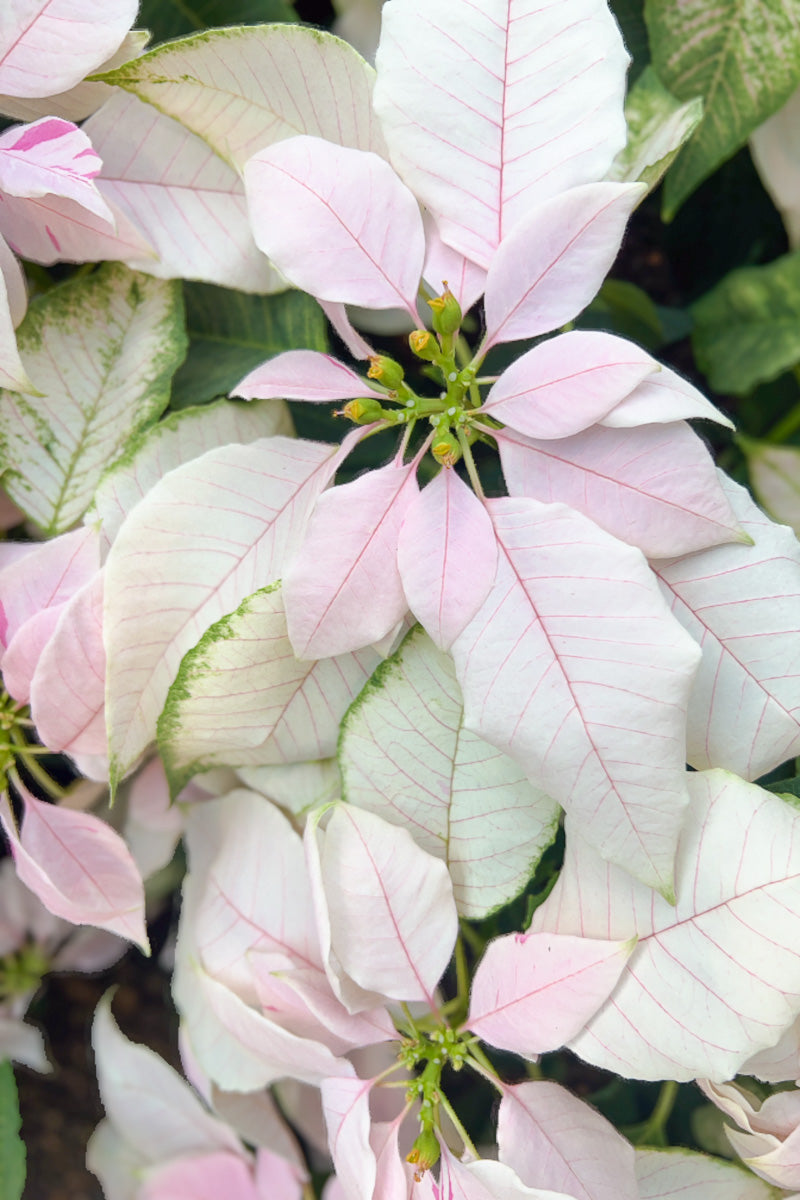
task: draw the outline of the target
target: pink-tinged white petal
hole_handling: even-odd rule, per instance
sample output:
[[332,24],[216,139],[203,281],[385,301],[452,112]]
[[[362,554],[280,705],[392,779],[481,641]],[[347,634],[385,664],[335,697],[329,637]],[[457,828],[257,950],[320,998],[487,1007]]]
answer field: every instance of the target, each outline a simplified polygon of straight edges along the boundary
[[154,757],[134,776],[127,794],[126,816],[123,835],[144,880],[170,863],[182,832],[184,820],[180,806],[171,804],[169,788],[161,759]]
[[376,1160],[370,1144],[370,1119],[369,1096],[373,1081],[354,1078],[324,1080],[321,1086],[321,1092],[330,1152],[336,1174],[349,1200],[373,1200],[377,1174]]
[[175,1001],[186,1026],[192,1049],[206,1072],[215,1083],[228,1090],[255,1091],[287,1076],[317,1086],[325,1077],[353,1074],[353,1068],[346,1059],[336,1057],[326,1045],[313,1039],[298,1037],[247,1004],[231,989],[215,980],[196,960],[188,960],[177,969],[172,983]]
[[669,614],[643,557],[570,508],[525,499],[488,501],[499,546],[496,582],[479,613],[451,648],[464,697],[466,725],[522,764],[533,783],[579,816],[584,834],[610,859],[669,895],[674,855],[685,805],[685,710],[700,651]]
[[18,784],[24,802],[25,816],[19,834],[7,799],[3,799],[0,817],[11,846],[19,877],[38,897],[49,911],[74,924],[95,926],[118,934],[136,943],[147,953],[149,949],[144,920],[144,896],[142,880],[125,844],[106,822],[91,814],[52,805],[38,800]]
[[251,1168],[241,1157],[230,1153],[221,1152],[213,1154],[203,1153],[159,1164],[142,1172],[142,1182],[137,1194],[139,1200],[216,1200],[224,1196],[226,1200],[259,1200]]
[[457,930],[457,914],[446,865],[418,847],[409,833],[368,812],[348,806],[336,807],[324,831],[307,828],[306,839],[319,842],[319,872],[321,896],[317,908],[324,906],[332,950],[341,971],[363,989],[402,1001],[422,1000],[433,1006],[433,992],[451,956]]
[[631,941],[604,941],[543,933],[527,933],[499,937],[490,942],[473,977],[469,1013],[465,1025],[490,1045],[530,1058],[559,1048],[577,1033],[603,1004],[615,986],[635,943]]
[[698,1153],[674,1147],[664,1151],[644,1149],[636,1151],[636,1169],[640,1200],[674,1200],[679,1197],[683,1200],[774,1200],[775,1192],[753,1175],[743,1170],[738,1164]]
[[267,1149],[258,1149],[256,1153],[255,1177],[257,1200],[301,1200],[307,1193],[306,1183],[308,1174],[301,1168]]
[[292,350],[276,356],[253,370],[231,391],[231,395],[247,399],[260,398],[283,398],[319,403],[369,396],[384,399],[384,393],[375,391],[368,381],[330,355],[307,350]]
[[104,709],[105,687],[105,654],[102,632],[104,576],[99,572],[64,605],[52,634],[39,657],[30,690],[31,713],[41,740],[47,747],[60,752],[103,756],[107,747]]
[[[28,301],[26,280],[21,265],[4,239],[0,236],[0,271],[2,275],[2,281],[0,287],[5,289],[5,299],[14,329],[18,327],[25,315]],[[6,364],[5,371],[10,368]]]
[[687,759],[694,767],[721,766],[754,780],[800,752],[800,702],[797,689],[800,678],[800,644],[797,615],[800,598],[800,546],[790,529],[772,523],[753,502],[746,490],[720,474],[720,481],[746,534],[753,538],[754,546],[718,546],[703,553],[654,566],[674,615],[702,647],[702,658],[689,702]]
[[414,464],[399,466],[390,464],[322,494],[311,517],[302,547],[285,571],[283,592],[289,636],[298,658],[319,658],[337,655],[372,644],[390,632],[408,609],[397,564],[397,541],[402,521],[418,492]]
[[599,1112],[556,1083],[542,1080],[504,1088],[498,1116],[497,1136],[500,1161],[511,1167],[524,1183],[568,1195],[574,1200],[639,1200],[633,1148]]
[[[108,84],[83,80],[73,87],[53,95],[41,97],[22,97],[0,94],[0,113],[16,120],[30,122],[46,116],[56,116],[72,122],[80,122],[96,111],[113,93],[114,89]],[[92,70],[93,74],[112,70],[135,58],[143,52],[150,38],[148,30],[133,30],[124,37],[114,53]]]
[[688,1080],[702,1074],[718,1082],[734,1077],[753,1054],[774,1044],[796,1016],[800,991],[800,961],[795,951],[800,935],[800,903],[796,885],[800,866],[800,814],[783,800],[722,770],[687,775],[690,798],[676,860],[676,903],[672,906],[617,867],[602,861],[581,837],[581,829],[568,818],[566,863],[552,894],[533,915],[532,928],[591,937],[638,937],[637,945],[610,1000],[569,1045],[581,1058],[631,1078]]
[[240,1161],[245,1158],[243,1148],[230,1128],[206,1111],[198,1096],[177,1072],[146,1046],[132,1042],[121,1033],[111,1013],[110,996],[108,992],[97,1008],[92,1031],[92,1040],[101,1099],[109,1120],[143,1159],[150,1162],[217,1151],[238,1155]]
[[623,110],[627,57],[617,25],[603,0],[494,0],[478,5],[465,5],[456,0],[444,0],[432,11],[426,0],[400,0],[386,7],[377,58],[376,106],[396,168],[438,220],[444,240],[475,261],[488,267],[494,250],[534,205],[577,185],[601,179],[627,138]]
[[482,605],[494,580],[497,561],[497,547],[491,520],[482,503],[453,470],[445,468],[413,499],[401,527],[398,542],[398,564],[408,605],[439,648],[447,650]]
[[104,630],[108,660],[107,716],[111,749],[120,775],[132,765],[155,734],[157,720],[182,658],[212,623],[236,608],[246,596],[276,580],[303,533],[311,506],[336,469],[337,457],[333,446],[278,437],[212,450],[167,474],[131,512],[108,555]]
[[34,614],[21,628],[17,634],[11,641],[2,658],[4,687],[13,698],[21,703],[29,703],[31,684],[43,651],[54,632],[64,605],[47,608]]
[[38,545],[26,545],[24,556],[14,559],[0,571],[0,606],[3,615],[2,642],[6,647],[26,621],[40,610],[62,604],[90,580],[100,565],[98,537],[95,532],[87,527],[67,533]]
[[606,333],[590,331],[571,331],[551,338],[530,350],[512,363],[490,390],[481,410],[531,438],[548,439],[564,438],[580,432],[603,418],[644,379],[660,369],[652,357],[630,341]]
[[0,92],[23,97],[51,96],[71,88],[98,67],[115,52],[135,19],[138,7],[137,0],[17,0],[4,6],[0,15]]
[[27,291],[21,267],[4,238],[0,235],[0,387],[19,392],[35,394],[37,390],[31,381],[21,360],[14,331],[24,315],[27,307]]
[[159,257],[155,261],[151,255],[130,256],[125,261],[131,266],[163,278],[196,279],[250,292],[267,293],[286,287],[284,282],[256,246],[250,228],[243,186],[237,173],[213,152],[200,138],[152,106],[118,90],[83,127],[104,162],[96,184],[102,196],[116,205],[142,232]]
[[541,203],[522,219],[502,241],[492,260],[486,281],[485,310],[487,331],[483,345],[484,350],[498,342],[533,337],[557,328],[576,317],[597,293],[616,256],[630,214],[643,195],[644,185],[598,183],[581,186]]
[[43,1036],[40,1030],[20,1019],[0,1016],[0,1054],[3,1058],[19,1063],[39,1072],[48,1073],[53,1069],[48,1058]]
[[108,203],[110,218],[96,216],[74,200],[51,195],[39,199],[21,198],[0,193],[0,232],[15,252],[25,258],[44,265],[51,265],[56,262],[122,261],[154,257],[154,251],[145,237],[113,203]]
[[323,300],[379,308],[404,307],[416,323],[416,300],[424,259],[424,237],[421,213],[414,197],[382,158],[373,153],[337,146],[321,139],[303,136],[288,139],[258,153],[245,165],[244,182],[256,242],[290,282]]
[[438,1188],[427,1175],[428,1185],[420,1189],[424,1200],[469,1200],[569,1200],[568,1197],[535,1187],[527,1187],[511,1168],[500,1162],[477,1160],[469,1162],[459,1162],[446,1145],[442,1147]]
[[96,187],[95,179],[101,168],[101,159],[85,132],[69,122],[53,117],[46,117],[30,125],[14,126],[0,135],[0,190],[10,195],[23,198],[39,198],[49,194],[73,200],[83,208],[106,221],[113,221],[111,212]]
[[396,1040],[398,1032],[385,1008],[375,1008],[351,1015],[335,995],[323,970],[315,967],[286,968],[271,961],[274,956],[251,951],[250,962],[260,1005],[267,1012],[280,1015],[281,1025],[301,1037],[309,1037],[321,1041],[337,1054],[344,1054],[359,1048]]
[[639,548],[650,559],[690,553],[723,543],[747,541],[722,487],[710,453],[699,436],[683,422],[621,430],[596,427],[560,440],[530,440],[511,431],[498,432],[497,441],[509,494],[526,495],[546,503],[562,502],[581,512],[617,538]]
[[367,359],[375,352],[373,348],[354,327],[348,314],[345,304],[337,302],[320,300],[320,306],[340,339],[355,359]]
[[249,957],[251,951],[281,955],[290,966],[315,967],[320,963],[315,934],[301,839],[278,808],[256,793],[237,789],[224,799],[221,845],[212,864],[196,916],[195,941],[206,971],[250,1001],[256,994]]
[[426,252],[423,273],[425,281],[434,294],[439,295],[447,285],[465,314],[472,307],[484,292],[486,277],[486,269],[466,257],[443,241],[431,212],[425,211],[423,218],[426,241]]
[[611,428],[629,428],[639,425],[655,423],[669,423],[680,420],[701,419],[711,420],[733,430],[733,422],[716,408],[701,392],[676,372],[662,365],[660,370],[647,378],[609,412],[602,420],[602,424]]

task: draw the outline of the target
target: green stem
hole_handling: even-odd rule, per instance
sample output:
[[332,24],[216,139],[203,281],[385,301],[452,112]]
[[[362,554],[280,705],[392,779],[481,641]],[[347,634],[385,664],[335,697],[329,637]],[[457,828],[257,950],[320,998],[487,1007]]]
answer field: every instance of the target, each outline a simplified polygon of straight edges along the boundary
[[494,1086],[503,1095],[505,1088],[488,1060],[478,1046],[472,1044],[469,1055],[465,1060],[465,1064]]
[[634,1139],[634,1144],[639,1145],[653,1144],[658,1145],[666,1144],[664,1136],[664,1130],[678,1096],[679,1086],[677,1082],[668,1079],[662,1084],[656,1104],[650,1116],[640,1129]]
[[[474,364],[477,370],[478,363],[472,354],[469,344],[461,333],[459,333],[456,340],[454,349],[456,360],[462,368]],[[474,408],[480,407],[481,402],[480,391],[475,380],[469,386],[470,399]]]
[[476,931],[475,932],[467,922],[463,921],[460,924],[460,931],[461,935],[475,955],[479,955],[483,952],[484,946],[484,941]]
[[44,791],[48,795],[56,800],[63,798],[64,792],[38,763],[33,755],[39,748],[29,747],[19,730],[13,729],[9,732],[11,740],[14,745],[15,755],[22,759],[25,769]]
[[461,446],[465,465],[474,491],[480,500],[485,501],[485,497],[471,451],[470,445],[465,432],[462,428],[458,428],[457,433],[458,439]]
[[[774,443],[781,444],[785,441],[800,428],[800,402],[789,411],[787,415],[772,428],[765,436],[765,440]],[[800,368],[795,367],[794,372],[800,383]]]
[[469,994],[470,980],[463,937],[459,936],[456,941],[455,956],[457,987],[457,998],[466,1012]]
[[447,1114],[466,1150],[476,1159],[479,1157],[477,1150],[463,1125],[446,1096],[440,1090],[439,1095],[439,1102],[441,1106]]

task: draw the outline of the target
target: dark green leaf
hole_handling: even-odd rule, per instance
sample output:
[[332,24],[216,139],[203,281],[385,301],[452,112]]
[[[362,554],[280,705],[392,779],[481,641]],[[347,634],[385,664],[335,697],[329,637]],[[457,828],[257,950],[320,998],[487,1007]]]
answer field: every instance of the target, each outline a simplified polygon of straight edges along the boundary
[[698,364],[716,391],[738,395],[746,394],[758,383],[773,380],[800,360],[800,250],[784,256],[765,266],[743,268],[734,272],[692,306],[694,322],[693,344]]
[[611,7],[622,32],[624,41],[632,60],[628,78],[629,85],[633,84],[650,60],[650,54],[646,26],[644,18],[644,0],[612,0]]
[[300,291],[289,291],[271,296],[255,296],[200,283],[185,284],[185,299],[190,347],[186,361],[176,374],[173,386],[172,407],[179,408],[199,404],[226,394],[251,370],[265,360],[285,350],[300,348],[328,351],[326,320],[316,301]]
[[142,0],[136,26],[150,30],[154,43],[191,34],[215,26],[221,26],[296,21],[297,17],[292,4],[287,0]]
[[19,1134],[21,1126],[16,1085],[11,1064],[7,1060],[0,1062],[0,1200],[20,1200],[25,1182],[26,1174],[26,1155],[25,1146]]

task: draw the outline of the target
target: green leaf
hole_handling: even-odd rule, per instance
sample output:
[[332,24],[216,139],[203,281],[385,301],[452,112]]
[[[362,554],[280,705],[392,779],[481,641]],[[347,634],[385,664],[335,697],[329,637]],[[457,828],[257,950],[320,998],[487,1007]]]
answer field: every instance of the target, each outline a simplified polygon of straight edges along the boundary
[[691,142],[682,151],[665,182],[664,218],[670,220],[683,202],[710,173],[742,146],[754,129],[784,103],[800,81],[800,0],[695,0],[646,0],[645,11],[654,66],[667,88],[681,101],[700,95],[704,101],[704,117]]
[[26,1177],[26,1152],[24,1143],[19,1135],[21,1125],[16,1085],[10,1061],[0,1061],[0,1200],[19,1200],[22,1195]]
[[151,31],[154,42],[159,42],[191,34],[214,26],[255,24],[270,22],[297,22],[297,16],[289,0],[142,0],[137,20],[138,25]]
[[268,358],[288,349],[306,348],[323,352],[328,350],[327,325],[325,317],[316,301],[304,293],[293,291],[267,296],[251,295],[205,284],[189,283],[184,287],[187,327],[190,339],[189,352],[173,383],[172,406],[178,408],[200,404],[227,393],[252,369]]
[[218,766],[255,766],[325,759],[334,754],[342,716],[381,659],[372,648],[317,661],[296,659],[288,637],[280,586],[278,582],[247,597],[234,612],[213,624],[183,659],[158,724],[158,740],[173,796],[197,773]]
[[629,72],[629,84],[632,85],[650,61],[650,53],[644,14],[644,0],[612,0],[611,7],[615,17],[621,29],[626,47],[632,58],[632,62]]
[[654,189],[702,119],[704,101],[697,97],[681,103],[663,85],[652,67],[648,65],[630,90],[626,99],[625,111],[628,128],[628,142],[613,163],[608,175],[609,180],[624,182],[645,182],[650,192]]
[[786,255],[765,266],[743,268],[735,271],[693,305],[691,310],[694,320],[693,345],[698,364],[716,391],[738,395],[746,394],[758,383],[772,380],[800,360],[800,251]]
[[91,275],[76,277],[34,301],[17,333],[18,343],[27,370],[41,396],[35,398],[8,391],[0,391],[0,468],[8,494],[48,536],[65,531],[83,516],[104,469],[120,455],[133,435],[156,419],[168,405],[171,377],[187,350],[180,285],[134,272],[120,264],[106,264]]

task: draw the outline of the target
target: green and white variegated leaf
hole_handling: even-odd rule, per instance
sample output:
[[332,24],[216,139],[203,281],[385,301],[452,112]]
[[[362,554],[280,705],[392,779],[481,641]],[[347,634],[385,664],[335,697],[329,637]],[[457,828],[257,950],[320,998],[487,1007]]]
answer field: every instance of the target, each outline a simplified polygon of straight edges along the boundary
[[339,769],[335,757],[313,761],[239,768],[237,775],[247,787],[264,795],[276,804],[295,815],[301,815],[337,799],[340,791]]
[[747,458],[751,484],[759,502],[777,522],[790,526],[800,537],[800,446],[776,445],[740,437],[738,441]]
[[530,783],[517,763],[463,726],[463,703],[451,658],[439,650],[421,628],[414,628],[391,659],[381,666],[345,716],[338,752],[345,800],[410,830],[418,844],[447,863],[459,912],[469,919],[481,918],[516,896],[531,876],[540,857],[555,835],[560,806]]
[[9,1060],[0,1060],[0,1200],[21,1200],[26,1178],[26,1152],[25,1145],[20,1135],[20,1117],[17,1090],[12,1066]]
[[797,85],[800,70],[800,0],[720,0],[712,4],[705,0],[646,0],[645,9],[654,66],[665,86],[681,101],[703,96],[704,117],[690,144],[684,148],[665,183],[664,212],[669,220],[684,201],[709,174],[744,144],[753,130],[783,104]]
[[738,1164],[679,1148],[665,1150],[636,1150],[636,1174],[641,1200],[674,1200],[679,1197],[683,1200],[776,1200],[781,1194]]
[[611,182],[645,182],[650,192],[655,188],[701,120],[703,111],[703,101],[699,96],[681,103],[663,86],[652,66],[647,66],[626,97],[625,113],[628,129],[628,139],[625,147],[616,157],[607,176]]
[[692,337],[693,346],[698,364],[716,392],[744,395],[757,384],[770,381],[800,361],[800,250],[783,256],[764,266],[745,267],[730,273],[715,287],[694,304],[691,311],[695,322]]
[[120,455],[135,434],[158,417],[169,402],[170,380],[186,350],[180,285],[135,273],[119,264],[106,264],[91,276],[72,279],[32,304],[17,334],[25,367],[41,396],[35,399],[8,391],[0,393],[0,453],[7,493],[48,536],[68,530],[85,513],[103,471]]
[[204,139],[224,159],[239,169],[256,152],[275,142],[300,134],[314,135],[345,146],[385,153],[383,137],[370,103],[375,72],[348,44],[329,34],[297,25],[278,24],[214,29],[160,46],[102,79],[132,92]]
[[211,625],[194,649],[185,654],[158,724],[158,740],[173,794],[177,794],[194,774],[219,765],[238,767],[300,762],[330,757],[335,751],[341,718],[381,659],[372,648],[317,661],[296,659],[289,642],[280,585],[274,584],[247,597],[235,612]]
[[216,447],[229,444],[245,444],[261,438],[277,435],[292,436],[293,427],[288,408],[281,400],[261,400],[245,403],[225,399],[206,405],[188,408],[172,413],[134,438],[123,454],[104,475],[95,491],[94,502],[86,517],[86,523],[101,522],[104,539],[109,544],[113,542],[127,515],[150,489],[168,472]]

